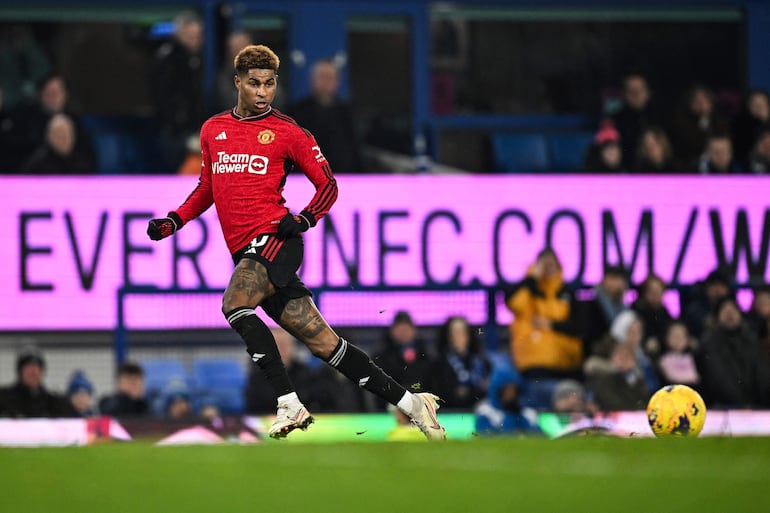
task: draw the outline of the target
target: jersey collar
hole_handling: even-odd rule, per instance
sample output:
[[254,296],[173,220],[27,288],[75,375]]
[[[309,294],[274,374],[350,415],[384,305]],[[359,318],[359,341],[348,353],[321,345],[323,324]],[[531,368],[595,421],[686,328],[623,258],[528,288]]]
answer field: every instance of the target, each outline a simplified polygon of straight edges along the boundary
[[237,107],[233,107],[231,111],[231,116],[237,120],[242,121],[253,121],[263,119],[273,112],[272,106],[269,106],[267,110],[263,113],[258,115],[252,116],[246,116],[248,117],[240,116],[236,111]]

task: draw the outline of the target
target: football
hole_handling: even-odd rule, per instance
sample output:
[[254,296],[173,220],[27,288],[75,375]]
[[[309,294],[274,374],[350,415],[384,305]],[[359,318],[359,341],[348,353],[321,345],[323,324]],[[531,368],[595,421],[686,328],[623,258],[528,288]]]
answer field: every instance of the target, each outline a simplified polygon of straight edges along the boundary
[[646,412],[649,424],[654,434],[659,437],[672,436],[682,436],[695,437],[702,431],[706,416],[706,406],[700,395],[689,386],[677,384],[664,386],[656,392],[649,400]]

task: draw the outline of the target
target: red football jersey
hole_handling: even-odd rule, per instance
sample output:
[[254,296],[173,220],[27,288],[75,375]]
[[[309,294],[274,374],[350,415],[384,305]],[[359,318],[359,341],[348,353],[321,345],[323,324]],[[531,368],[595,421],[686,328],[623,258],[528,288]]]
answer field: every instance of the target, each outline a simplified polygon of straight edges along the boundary
[[241,117],[233,110],[210,117],[201,128],[202,169],[198,185],[176,212],[185,224],[200,215],[213,204],[215,204],[226,243],[231,254],[243,248],[256,236],[263,233],[276,233],[278,221],[288,212],[282,192],[287,174],[295,167],[299,168],[315,186],[316,193],[304,210],[312,227],[328,213],[338,194],[337,186],[330,167],[312,134],[297,125],[293,119],[273,109],[257,116]]

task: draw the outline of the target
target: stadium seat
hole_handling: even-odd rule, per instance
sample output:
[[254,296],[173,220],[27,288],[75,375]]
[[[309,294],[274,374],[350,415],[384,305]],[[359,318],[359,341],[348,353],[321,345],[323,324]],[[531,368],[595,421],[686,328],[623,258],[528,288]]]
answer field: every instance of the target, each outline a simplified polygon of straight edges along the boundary
[[243,391],[247,380],[245,371],[240,361],[234,358],[200,358],[194,360],[192,365],[196,394],[202,397],[210,398],[219,408],[223,414],[235,414],[242,413],[244,409]]
[[535,379],[531,380],[524,380],[520,399],[521,405],[539,410],[546,410],[550,408],[554,389],[560,380],[556,379]]
[[236,387],[241,388],[245,385],[246,379],[246,374],[240,361],[235,358],[195,358],[192,364],[192,375],[196,387],[203,388],[219,388]]
[[593,132],[571,132],[569,133],[552,133],[547,136],[549,153],[549,158],[552,170],[556,172],[573,172],[578,171],[582,168],[587,150],[593,139]]
[[535,133],[522,134],[500,133],[491,135],[492,148],[495,167],[496,172],[515,173],[536,173],[548,171],[550,166],[545,134]]
[[167,385],[176,380],[181,380],[187,384],[189,381],[189,377],[181,360],[173,359],[154,359],[141,361],[141,365],[145,374],[145,382],[148,398],[160,393]]

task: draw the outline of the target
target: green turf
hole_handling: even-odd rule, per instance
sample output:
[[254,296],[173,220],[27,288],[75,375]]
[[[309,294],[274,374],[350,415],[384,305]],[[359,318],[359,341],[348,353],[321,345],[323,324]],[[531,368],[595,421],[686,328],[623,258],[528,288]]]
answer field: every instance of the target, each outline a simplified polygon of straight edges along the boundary
[[0,510],[10,512],[138,512],[142,513],[245,512],[358,512],[623,512],[686,513],[767,511],[770,501],[770,438],[632,439],[585,437],[556,440],[519,438],[515,439],[452,441],[444,443],[368,443],[316,444],[269,442],[254,446],[225,445],[215,446],[159,447],[139,442],[66,448],[0,449]]

